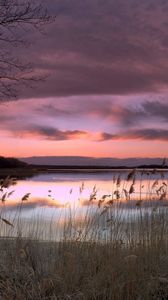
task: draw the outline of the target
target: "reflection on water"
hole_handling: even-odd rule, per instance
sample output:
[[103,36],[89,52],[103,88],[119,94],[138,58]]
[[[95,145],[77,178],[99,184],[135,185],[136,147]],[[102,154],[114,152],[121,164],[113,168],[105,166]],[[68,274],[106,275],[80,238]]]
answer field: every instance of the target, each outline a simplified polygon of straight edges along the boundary
[[[15,220],[19,210],[20,219],[25,221],[20,225],[26,229],[29,223],[29,232],[33,229],[38,219],[42,230],[42,221],[46,224],[51,221],[59,223],[59,226],[64,226],[65,219],[68,218],[70,212],[72,217],[80,223],[86,222],[86,218],[99,214],[100,215],[110,207],[110,213],[117,214],[122,210],[122,218],[128,219],[136,216],[139,212],[141,206],[141,212],[150,207],[167,206],[167,200],[168,172],[148,172],[144,174],[137,172],[127,180],[129,171],[114,171],[116,172],[85,173],[68,173],[42,174],[26,180],[19,180],[16,186],[12,186],[8,189],[8,193],[13,192],[5,200],[1,202],[1,216]],[[31,193],[27,200],[21,201],[26,193]],[[109,210],[106,218],[110,217]],[[31,222],[33,227],[31,229]]]

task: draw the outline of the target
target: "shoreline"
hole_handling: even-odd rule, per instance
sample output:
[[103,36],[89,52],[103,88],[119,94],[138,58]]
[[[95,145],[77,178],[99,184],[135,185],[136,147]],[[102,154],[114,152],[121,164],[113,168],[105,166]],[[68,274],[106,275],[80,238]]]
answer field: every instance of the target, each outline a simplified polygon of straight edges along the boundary
[[123,172],[128,172],[134,169],[138,171],[147,171],[152,172],[154,169],[158,172],[168,172],[168,168],[155,167],[151,166],[145,167],[137,167],[133,168],[127,167],[104,167],[98,166],[100,167],[90,166],[91,167],[85,166],[48,166],[44,167],[40,166],[29,166],[31,167],[19,168],[0,168],[0,178],[2,179],[8,177],[6,176],[15,177],[18,179],[23,179],[30,178],[36,175],[52,173],[66,173],[64,172],[71,173],[102,173]]

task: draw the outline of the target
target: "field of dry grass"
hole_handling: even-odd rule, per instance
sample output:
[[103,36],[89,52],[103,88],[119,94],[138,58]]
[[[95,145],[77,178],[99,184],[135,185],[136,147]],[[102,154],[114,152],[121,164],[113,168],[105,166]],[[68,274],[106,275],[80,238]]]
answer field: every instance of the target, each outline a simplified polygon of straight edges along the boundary
[[[62,237],[59,241],[55,242],[51,240],[47,241],[40,240],[36,232],[32,235],[35,239],[31,237],[27,238],[21,235],[19,230],[15,238],[3,237],[1,234],[0,245],[0,299],[9,300],[19,300],[26,299],[30,300],[47,299],[60,299],[113,300],[164,300],[168,299],[168,210],[167,206],[154,206],[149,210],[144,213],[142,200],[138,198],[135,204],[136,208],[139,212],[139,217],[124,221],[119,214],[114,214],[109,218],[110,214],[113,213],[113,202],[104,202],[97,202],[102,208],[97,224],[87,217],[88,224],[80,231],[79,228],[79,223],[75,225],[71,214],[64,226],[64,233]],[[165,180],[162,189],[157,184],[158,201],[162,201],[167,199],[167,184]],[[15,224],[1,216],[1,225],[12,230],[14,227],[19,225],[18,219]],[[1,181],[1,193],[12,182],[8,179]],[[108,234],[101,234],[103,221],[108,224]],[[128,180],[133,180],[131,187],[128,191],[129,195],[124,191],[127,197],[131,195],[134,187],[134,178],[128,178]],[[34,230],[38,232],[41,226],[40,222]],[[22,201],[28,201],[28,195],[26,195]],[[117,202],[119,194],[116,191],[115,196]],[[90,201],[95,197],[92,193]],[[132,177],[134,172],[128,176]],[[1,200],[5,200],[6,195]]]
[[0,299],[101,299],[167,299],[168,295],[168,253],[167,232],[163,232],[164,228],[159,229],[155,227],[149,234],[146,229],[144,235],[140,238],[138,243],[131,240],[125,244],[114,241],[103,243],[69,241],[55,242],[44,242],[28,240],[18,238],[11,240],[1,239],[0,244]]

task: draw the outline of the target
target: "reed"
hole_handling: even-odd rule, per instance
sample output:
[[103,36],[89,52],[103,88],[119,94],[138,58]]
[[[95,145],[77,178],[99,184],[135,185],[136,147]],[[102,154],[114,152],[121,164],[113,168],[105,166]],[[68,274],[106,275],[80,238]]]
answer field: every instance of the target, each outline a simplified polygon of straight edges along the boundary
[[[139,186],[139,199],[134,195],[137,171],[133,170],[128,175],[125,181],[121,182],[121,175],[113,179],[112,193],[105,195],[98,199],[96,186],[94,186],[84,215],[79,218],[76,213],[76,207],[70,205],[63,223],[61,214],[57,221],[54,216],[49,220],[44,220],[44,215],[34,215],[29,222],[22,218],[22,209],[32,196],[28,193],[22,197],[17,211],[14,216],[6,212],[5,203],[10,197],[9,187],[16,183],[15,179],[7,178],[0,181],[0,190],[2,203],[0,216],[1,220],[0,257],[0,299],[26,299],[30,300],[47,299],[57,299],[116,300],[148,300],[168,299],[168,229],[167,182],[163,177],[160,184],[156,180],[152,184],[148,183],[148,192],[143,199],[143,176],[149,176],[153,173],[142,174]],[[125,216],[125,207],[126,203],[129,208]],[[80,194],[85,187],[83,183],[80,188]],[[134,207],[134,214],[131,213]]]

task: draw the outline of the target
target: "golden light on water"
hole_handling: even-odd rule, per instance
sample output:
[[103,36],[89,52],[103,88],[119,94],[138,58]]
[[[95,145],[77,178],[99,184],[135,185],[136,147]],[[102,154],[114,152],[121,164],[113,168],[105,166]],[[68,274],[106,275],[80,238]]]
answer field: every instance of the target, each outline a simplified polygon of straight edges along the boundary
[[[128,181],[128,172],[116,172],[112,173],[85,173],[77,174],[73,173],[41,174],[30,179],[24,180],[19,180],[16,185],[11,186],[8,188],[3,188],[0,195],[1,199],[0,206],[1,217],[13,224],[13,228],[2,221],[0,233],[3,237],[7,232],[11,236],[17,236],[18,228],[21,230],[23,235],[28,237],[32,236],[32,232],[36,237],[36,231],[40,238],[49,240],[47,238],[57,239],[64,234],[65,227],[72,221],[70,228],[72,227],[73,234],[78,234],[79,231],[87,229],[88,224],[94,227],[100,221],[102,232],[103,235],[104,230],[108,230],[108,221],[112,218],[122,218],[122,220],[137,219],[142,210],[142,213],[149,212],[162,206],[167,206],[167,192],[168,182],[167,175],[164,177],[159,173],[149,176],[145,174],[142,179],[139,172]],[[8,195],[2,200],[4,194]]]
[[[24,202],[26,205],[32,203],[37,204],[31,207],[39,208],[38,206],[42,207],[46,207],[65,208],[70,206],[73,208],[78,208],[92,204],[96,204],[104,197],[105,200],[109,200],[111,199],[122,202],[127,202],[126,196],[124,191],[131,191],[132,181],[129,182],[121,178],[119,185],[118,185],[111,180],[87,180],[83,182],[76,180],[63,180],[58,181],[53,179],[49,181],[40,181],[26,180],[18,181],[17,185],[10,187],[10,191],[14,191],[12,195],[5,202],[5,207],[16,206],[20,203],[24,195],[30,193],[29,198]],[[137,179],[134,184],[134,189],[130,196],[130,200],[138,200],[140,199],[145,200],[152,199],[152,195],[156,196],[156,191],[152,187],[155,181],[154,179],[150,180],[149,179],[145,179],[141,181]],[[164,179],[159,179],[158,185],[162,185]],[[119,196],[117,200],[117,195]]]

